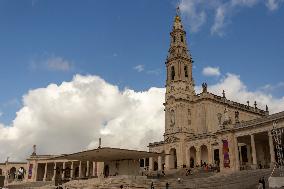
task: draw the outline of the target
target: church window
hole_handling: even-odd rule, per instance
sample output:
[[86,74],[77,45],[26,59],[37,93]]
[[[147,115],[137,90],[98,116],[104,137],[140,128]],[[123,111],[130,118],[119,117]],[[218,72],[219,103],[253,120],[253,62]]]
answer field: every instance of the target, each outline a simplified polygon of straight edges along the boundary
[[173,36],[173,42],[176,42],[176,38],[177,37]]
[[173,65],[171,68],[171,80],[174,80],[175,76],[175,70]]
[[184,42],[183,36],[181,34],[181,42]]
[[184,66],[184,71],[186,79],[188,76],[188,71],[187,66]]

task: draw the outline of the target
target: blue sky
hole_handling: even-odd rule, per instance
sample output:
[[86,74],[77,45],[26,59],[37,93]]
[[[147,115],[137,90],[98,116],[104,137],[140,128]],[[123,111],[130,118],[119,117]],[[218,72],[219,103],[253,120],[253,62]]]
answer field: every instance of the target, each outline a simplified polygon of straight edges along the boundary
[[[164,87],[165,79],[165,67],[164,63],[169,45],[169,35],[175,13],[175,7],[180,1],[168,0],[119,1],[111,0],[97,1],[86,0],[82,1],[68,0],[53,1],[41,0],[0,0],[0,87],[1,91],[0,100],[0,122],[8,124],[15,118],[15,113],[22,107],[22,96],[32,89],[45,87],[51,83],[60,83],[71,80],[74,74],[84,74],[98,75],[107,81],[122,88],[128,87],[137,91],[146,90],[152,87]],[[216,0],[214,5],[194,4],[186,4],[193,1],[189,0],[181,2],[187,5],[182,11],[183,22],[186,29],[191,52],[195,63],[193,72],[195,81],[198,86],[204,81],[213,84],[219,81],[227,72],[240,75],[241,79],[250,90],[258,90],[266,85],[270,86],[269,93],[277,97],[282,97],[284,93],[283,81],[284,59],[284,8],[283,1],[278,0],[277,8],[270,7],[266,4],[255,0],[249,0],[248,4],[227,6],[226,1]],[[222,26],[218,31],[212,33],[212,26],[216,21],[216,10],[224,5],[226,9]],[[217,67],[222,71],[220,76],[209,77],[201,73],[206,66]],[[207,18],[199,28],[193,31],[193,17],[196,21],[203,11]],[[139,72],[133,68],[139,65],[143,68]],[[192,15],[192,10],[196,10],[196,15]]]

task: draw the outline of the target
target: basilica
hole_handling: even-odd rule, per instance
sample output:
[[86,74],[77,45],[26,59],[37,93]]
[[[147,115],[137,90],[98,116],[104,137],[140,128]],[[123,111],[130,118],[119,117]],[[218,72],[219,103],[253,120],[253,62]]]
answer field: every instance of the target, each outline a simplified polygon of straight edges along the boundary
[[221,96],[210,93],[207,89],[207,83],[202,84],[203,91],[198,95],[194,89],[194,79],[192,75],[192,66],[193,62],[188,45],[184,28],[180,16],[176,14],[170,36],[171,40],[167,58],[165,63],[167,72],[166,80],[165,109],[165,125],[164,140],[159,142],[150,143],[149,148],[150,152],[157,152],[166,154],[155,159],[150,159],[149,165],[151,170],[162,169],[168,170],[186,167],[194,167],[206,164],[216,165],[220,167],[221,172],[232,171],[238,171],[246,169],[267,168],[274,165],[277,158],[273,141],[273,137],[271,132],[273,128],[284,128],[284,112],[269,115],[268,107],[266,105],[266,110],[262,110],[257,107],[257,101],[251,107],[248,101],[245,105],[226,98],[225,90]]
[[35,145],[33,152],[26,162],[10,162],[0,163],[0,175],[5,176],[6,182],[9,183],[18,178],[26,182],[53,181],[59,178],[71,180],[75,179],[124,175],[141,176],[144,170],[151,172],[168,172],[185,168],[196,168],[206,165],[217,167],[220,172],[227,173],[258,169],[271,168],[277,163],[283,163],[283,151],[279,152],[280,147],[275,138],[283,141],[284,125],[284,112],[270,114],[267,105],[265,110],[259,109],[256,102],[243,104],[229,100],[224,90],[221,96],[209,92],[206,82],[202,84],[202,90],[200,94],[196,93],[194,86],[194,79],[192,73],[193,62],[188,45],[185,31],[179,14],[176,14],[170,35],[170,45],[165,64],[166,72],[166,90],[164,107],[165,115],[165,123],[164,140],[149,144],[149,151],[142,151],[104,147],[100,146],[96,149],[71,154],[57,155],[37,155]]

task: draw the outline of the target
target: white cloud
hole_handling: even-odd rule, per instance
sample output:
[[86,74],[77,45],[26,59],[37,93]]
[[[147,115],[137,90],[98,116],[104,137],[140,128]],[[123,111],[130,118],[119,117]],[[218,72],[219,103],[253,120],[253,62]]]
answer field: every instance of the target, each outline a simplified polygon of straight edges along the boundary
[[124,148],[147,149],[147,144],[151,141],[161,140],[163,136],[164,117],[163,105],[165,89],[154,88],[141,92],[136,92],[130,89],[126,89],[120,92],[117,86],[108,83],[99,77],[95,76],[86,76],[76,75],[71,82],[63,82],[61,85],[51,84],[45,88],[41,88],[29,91],[23,98],[23,106],[17,113],[16,117],[10,126],[0,125],[0,141],[1,145],[0,158],[0,162],[5,160],[8,155],[13,160],[17,159],[24,160],[31,152],[33,144],[37,144],[39,153],[44,154],[51,153],[53,154],[74,152],[89,148],[96,148],[98,145],[98,138],[102,136],[103,146],[119,147]]
[[204,2],[199,0],[198,1],[194,0],[181,0],[180,4],[179,5],[181,11],[184,15],[187,22],[188,23],[191,25],[190,30],[193,32],[197,32],[206,21],[206,16],[205,10],[200,10],[200,6],[202,6]]
[[233,16],[240,12],[239,10],[242,8],[252,8],[259,4],[265,4],[269,10],[273,11],[279,8],[280,4],[284,2],[284,0],[230,0],[226,1],[220,0],[181,0],[179,5],[181,12],[185,19],[186,23],[188,23],[192,32],[196,32],[200,30],[203,25],[208,21],[213,23],[210,23],[211,27],[211,34],[216,35],[223,36],[225,32],[224,31],[228,23],[230,23]]
[[71,63],[61,57],[52,57],[48,59],[47,59],[45,63],[46,66],[49,70],[54,71],[62,71],[67,72],[65,71],[70,71],[72,67]]
[[138,65],[133,68],[133,69],[139,72],[140,72],[144,71],[144,65]]
[[280,82],[274,85],[268,84],[267,84],[261,87],[260,89],[267,92],[272,92],[279,89],[284,88],[284,82]]
[[147,70],[146,73],[152,75],[157,75],[161,74],[161,70],[160,69],[157,69],[153,70]]
[[233,74],[229,73],[216,84],[208,87],[208,90],[213,93],[221,96],[222,92],[222,90],[225,90],[227,99],[233,100],[241,103],[246,104],[246,101],[250,101],[252,105],[254,101],[257,101],[258,107],[265,109],[265,105],[268,105],[270,109],[270,113],[274,113],[282,111],[284,111],[284,96],[281,98],[276,98],[272,95],[268,93],[264,92],[260,90],[252,91],[250,91],[244,83],[240,80],[240,76]]
[[218,67],[211,67],[207,66],[209,67],[205,67],[202,72],[203,75],[206,76],[220,76],[221,75],[220,71]]
[[216,13],[214,23],[212,27],[211,28],[211,34],[219,34],[217,35],[222,36],[224,35],[223,30],[223,29],[225,26],[225,21],[226,9],[225,7],[227,6],[219,6],[216,11]]
[[[16,160],[23,160],[31,153],[33,144],[37,144],[39,154],[54,154],[74,152],[89,148],[96,148],[98,145],[98,138],[102,137],[103,146],[137,149],[147,149],[146,146],[150,142],[163,140],[164,124],[164,115],[163,106],[165,89],[153,87],[146,91],[134,91],[130,89],[119,90],[118,86],[108,83],[98,76],[88,76],[76,75],[71,82],[63,82],[61,85],[51,84],[45,88],[41,88],[29,91],[23,98],[23,106],[17,113],[16,117],[10,126],[0,124],[0,141],[1,145],[0,158],[0,162],[5,160],[7,156],[11,157],[11,161]],[[221,95],[223,89],[226,90],[226,95],[228,99],[244,103],[248,100],[252,102],[256,100],[261,108],[264,108],[266,104],[270,107],[271,112],[283,111],[284,103],[284,97],[280,98],[276,98],[262,91],[250,91],[240,79],[239,75],[231,74],[227,74],[214,85],[208,87],[208,91]],[[200,85],[196,90],[200,90]]]
[[59,56],[56,56],[48,54],[44,54],[44,55],[37,57],[33,58],[33,60],[31,61],[29,66],[31,70],[41,70],[56,71],[67,72],[73,70],[74,66],[71,62],[64,58]]
[[280,4],[284,2],[283,0],[266,0],[266,4],[267,8],[271,11],[277,10],[279,8]]

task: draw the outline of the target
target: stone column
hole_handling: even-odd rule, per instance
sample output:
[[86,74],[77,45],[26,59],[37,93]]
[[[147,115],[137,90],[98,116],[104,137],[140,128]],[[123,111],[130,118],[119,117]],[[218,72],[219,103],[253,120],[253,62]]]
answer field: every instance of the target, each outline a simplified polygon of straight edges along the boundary
[[186,165],[189,169],[190,165],[190,147],[186,152],[186,164],[188,165]]
[[238,146],[239,154],[239,158],[240,166],[243,165],[242,154],[241,147],[243,146]]
[[235,146],[235,170],[238,171],[240,170],[240,164],[239,157],[238,142],[237,137],[234,137],[234,141],[235,145],[234,148]]
[[85,166],[87,166],[86,171],[86,177],[89,177],[89,171],[90,173],[89,166],[90,166],[89,161],[87,161],[87,165]]
[[[25,176],[26,177],[24,178],[26,183],[28,180],[29,174],[30,162],[28,160],[27,164],[27,168]],[[32,172],[32,174],[33,174],[33,173]]]
[[219,144],[219,157],[220,163],[219,161],[220,170],[221,172],[224,168],[224,159],[223,148],[223,144],[222,139]]
[[54,181],[56,176],[56,162],[54,162],[54,168],[52,181]]
[[210,143],[208,149],[207,147],[208,151],[208,162],[206,163],[211,164],[213,163],[213,157],[212,153],[213,155],[212,151],[212,147]]
[[95,177],[96,175],[96,162],[93,162],[92,176]]
[[161,171],[162,169],[162,156],[158,156],[158,170]]
[[39,162],[35,161],[33,171],[34,175],[33,173],[33,181],[37,181],[37,175],[38,167],[38,163]]
[[165,156],[165,168],[166,170],[170,170],[170,155],[168,154],[166,155]]
[[70,177],[70,179],[73,179],[74,177],[74,162],[72,160],[71,164]]
[[253,134],[249,135],[251,136],[251,142],[252,154],[252,158],[253,162],[251,163],[253,163],[252,168],[256,169],[257,168],[257,164],[256,151],[255,144],[254,135]]
[[66,162],[63,162],[62,175],[61,174],[63,180],[65,177],[65,170]]
[[153,166],[154,162],[153,161],[153,157],[150,157],[149,160],[149,171],[153,171]]
[[79,178],[83,177],[82,176],[82,162],[80,160],[79,165]]
[[196,165],[202,166],[201,165],[201,147],[197,147],[196,150]]
[[271,132],[272,131],[268,131],[269,141],[270,156],[270,160],[271,160],[270,162],[270,166],[273,167],[275,163],[275,154],[273,140]]
[[43,181],[46,181],[47,173],[47,163],[45,163],[45,169],[44,174]]

